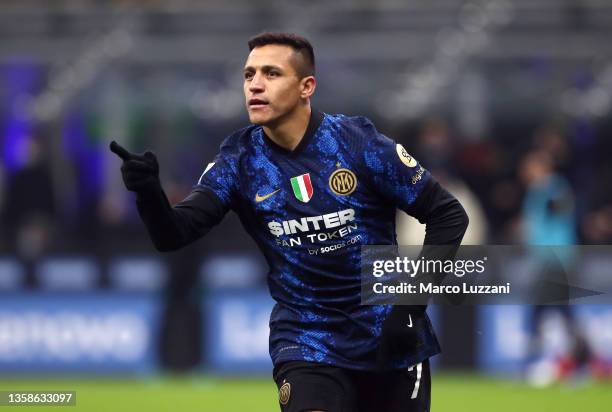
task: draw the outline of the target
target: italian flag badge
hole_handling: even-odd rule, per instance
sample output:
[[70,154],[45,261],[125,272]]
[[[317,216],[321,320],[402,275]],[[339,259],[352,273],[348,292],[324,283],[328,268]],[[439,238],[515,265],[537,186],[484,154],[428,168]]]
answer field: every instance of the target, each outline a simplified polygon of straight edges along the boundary
[[290,178],[293,191],[297,199],[305,203],[311,199],[313,195],[313,188],[310,177],[309,173]]

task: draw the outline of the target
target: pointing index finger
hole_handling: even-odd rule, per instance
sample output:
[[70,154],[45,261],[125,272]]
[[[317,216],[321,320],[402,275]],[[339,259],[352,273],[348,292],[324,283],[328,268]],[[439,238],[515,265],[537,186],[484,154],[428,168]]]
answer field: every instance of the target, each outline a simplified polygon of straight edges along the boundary
[[133,156],[130,152],[120,145],[115,141],[110,142],[110,150],[118,156],[123,160],[125,161],[130,160]]

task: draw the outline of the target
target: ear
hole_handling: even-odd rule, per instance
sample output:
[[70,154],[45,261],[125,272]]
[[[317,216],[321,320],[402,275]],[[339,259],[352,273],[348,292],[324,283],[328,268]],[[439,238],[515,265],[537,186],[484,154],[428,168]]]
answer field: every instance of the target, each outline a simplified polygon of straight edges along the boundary
[[313,95],[316,88],[316,80],[314,76],[307,76],[300,80],[300,97],[304,99],[309,98]]

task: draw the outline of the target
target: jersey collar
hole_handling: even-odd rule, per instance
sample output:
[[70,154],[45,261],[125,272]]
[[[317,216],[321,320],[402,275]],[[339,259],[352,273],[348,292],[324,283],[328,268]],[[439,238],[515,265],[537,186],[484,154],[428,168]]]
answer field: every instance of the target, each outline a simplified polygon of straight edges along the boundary
[[274,150],[287,156],[296,156],[300,153],[307,147],[323,120],[323,113],[313,108],[312,109],[308,125],[304,135],[294,150],[289,150],[277,144],[266,135],[265,131],[261,127],[262,134],[267,145],[268,145]]

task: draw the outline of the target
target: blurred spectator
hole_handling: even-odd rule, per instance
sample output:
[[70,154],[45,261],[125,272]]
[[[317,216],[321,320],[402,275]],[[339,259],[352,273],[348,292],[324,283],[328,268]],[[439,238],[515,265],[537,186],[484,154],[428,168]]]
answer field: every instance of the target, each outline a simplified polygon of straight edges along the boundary
[[585,218],[582,226],[585,238],[589,244],[607,244],[612,242],[612,205],[607,205],[588,214]]
[[[588,197],[589,205],[581,221],[581,231],[585,244],[608,244],[612,243],[612,193],[608,190],[602,190],[601,186],[597,186],[599,190],[594,190],[592,194]],[[597,183],[602,182],[606,188],[612,178],[612,168],[606,165],[600,168],[597,174]],[[609,153],[605,148],[601,152],[601,157],[606,157]]]
[[520,177],[526,186],[526,193],[523,205],[523,231],[524,241],[531,245],[570,245],[576,243],[576,225],[574,213],[574,197],[572,189],[566,179],[554,171],[552,155],[539,149],[527,153],[520,163],[519,170]]
[[567,177],[571,175],[572,167],[571,149],[567,138],[557,126],[546,126],[537,131],[534,138],[534,146],[542,152],[547,154],[549,157],[553,167],[557,174],[562,175]]
[[511,243],[514,238],[513,234],[513,218],[519,212],[522,192],[520,186],[513,172],[516,163],[513,159],[512,148],[500,142],[500,138],[496,136],[485,141],[471,142],[462,144],[457,150],[455,163],[458,169],[458,175],[462,176],[466,183],[476,194],[487,220],[491,224],[486,234],[488,242],[504,244]]
[[417,146],[418,160],[430,170],[434,169],[447,168],[452,167],[452,158],[455,153],[454,142],[450,134],[449,126],[442,118],[434,117],[425,120],[418,135],[416,140]]
[[44,161],[42,142],[35,138],[31,138],[27,140],[24,166],[7,179],[7,186],[3,219],[9,245],[21,256],[28,259],[34,259],[46,250],[49,246],[55,209],[53,185],[48,164]]
[[[574,195],[571,187],[564,177],[556,172],[551,153],[535,148],[527,153],[521,161],[519,167],[519,174],[526,187],[526,192],[523,204],[522,219],[523,239],[526,244],[538,246],[562,246],[575,244],[577,239],[574,200]],[[530,328],[531,332],[530,353],[527,368],[527,376],[530,382],[537,385],[543,385],[568,378],[577,368],[589,360],[590,350],[568,301],[558,305],[545,306],[536,304],[533,308]],[[568,286],[566,271],[571,270],[574,264],[573,256],[566,252],[557,258],[554,251],[535,249],[532,254],[539,266],[538,279],[532,279],[537,296],[544,285],[543,281],[551,281],[556,284]],[[554,353],[545,345],[546,337],[545,319],[552,313],[560,314],[568,341],[566,347]],[[551,149],[562,147],[555,144],[547,147]],[[559,143],[556,136],[554,142]]]

